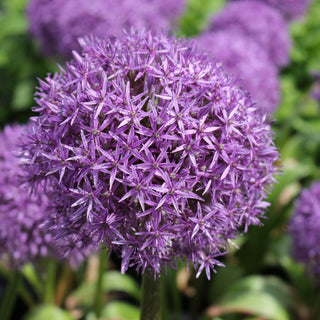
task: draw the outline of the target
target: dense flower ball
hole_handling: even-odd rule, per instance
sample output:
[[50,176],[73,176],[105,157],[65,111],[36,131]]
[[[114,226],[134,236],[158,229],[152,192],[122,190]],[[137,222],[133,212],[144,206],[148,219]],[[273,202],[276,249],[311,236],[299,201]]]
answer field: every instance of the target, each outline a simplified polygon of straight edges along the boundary
[[[287,20],[291,20],[298,19],[304,16],[306,13],[311,2],[311,0],[255,0],[258,1],[263,2],[267,4],[276,8]],[[240,1],[244,1],[242,0],[237,0]]]
[[320,182],[318,181],[313,183],[309,189],[304,189],[298,199],[296,200],[294,212],[289,223],[289,230],[292,240],[292,249],[294,258],[307,266],[309,270],[316,278],[320,284],[320,231]]
[[84,36],[90,33],[100,36],[116,36],[122,33],[123,29],[133,26],[138,29],[146,28],[154,30],[163,29],[168,30],[173,26],[177,19],[178,15],[182,13],[185,5],[185,0],[166,1],[158,0],[93,0],[89,1],[85,0],[31,0],[27,9],[31,34],[40,41],[44,54],[59,54],[65,57],[71,56],[72,49],[79,49],[78,38]]
[[82,54],[74,53],[74,59],[60,73],[41,81],[36,96],[37,105],[33,110],[38,114],[33,119],[34,125],[24,142],[28,156],[25,160],[30,181],[45,181],[56,191],[50,196],[55,197],[56,207],[50,214],[49,227],[59,230],[60,237],[71,236],[84,243],[103,243],[122,256],[122,273],[132,264],[143,270],[148,269],[158,274],[162,267],[174,265],[179,258],[194,264],[200,274],[204,268],[208,276],[218,262],[215,258],[227,251],[229,240],[252,224],[258,225],[267,205],[264,199],[276,171],[274,161],[278,159],[278,153],[272,142],[272,134],[264,116],[257,112],[249,96],[241,91],[216,63],[199,53],[188,42],[161,34],[133,31],[114,41],[94,38],[80,40],[83,50]]
[[277,69],[265,53],[254,41],[242,33],[231,29],[222,31],[205,33],[196,39],[198,47],[210,53],[214,57],[223,62],[223,65],[226,70],[236,76],[238,84],[251,93],[253,98],[257,103],[257,107],[270,115],[275,111],[279,104],[280,98],[280,86],[278,78],[278,73]]
[[232,2],[227,5],[219,14],[213,17],[209,26],[209,31],[227,30],[231,28],[241,32],[255,41],[260,45],[262,51],[264,51],[268,54],[270,59],[276,66],[280,67],[289,63],[289,52],[291,44],[290,37],[286,22],[277,10],[261,2],[253,1],[249,1]]
[[19,177],[23,172],[19,166],[15,153],[17,139],[25,131],[25,126],[10,126],[8,124],[0,134],[0,237],[0,256],[7,255],[14,266],[18,267],[27,262],[34,261],[42,257],[52,254],[52,242],[53,238],[51,233],[43,231],[40,226],[44,221],[45,214],[47,209],[48,199],[43,195],[32,195],[20,185]]

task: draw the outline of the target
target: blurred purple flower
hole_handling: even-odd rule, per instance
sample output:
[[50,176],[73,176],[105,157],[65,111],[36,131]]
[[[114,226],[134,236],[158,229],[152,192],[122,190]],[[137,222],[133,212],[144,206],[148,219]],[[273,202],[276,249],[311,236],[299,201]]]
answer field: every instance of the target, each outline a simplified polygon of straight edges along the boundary
[[123,29],[127,29],[133,26],[138,29],[146,28],[153,30],[157,30],[161,29],[168,30],[172,28],[178,17],[183,11],[185,4],[185,0],[166,1],[158,0],[93,0],[89,1],[85,0],[32,0],[29,4],[27,10],[31,34],[40,41],[41,47],[44,54],[60,54],[65,57],[70,57],[73,49],[80,49],[77,39],[82,36],[92,34],[105,37],[121,35]]
[[251,39],[246,36],[242,33],[232,29],[228,29],[223,31],[205,33],[197,38],[196,41],[199,48],[207,52],[213,57],[223,62],[223,67],[237,78],[237,83],[252,94],[252,98],[257,102],[257,108],[270,115],[275,111],[279,104],[280,98],[280,87],[277,70],[273,63],[269,59],[263,50]]
[[[258,1],[263,2],[269,5],[274,7],[284,16],[286,20],[293,20],[301,18],[305,15],[311,2],[311,0],[255,0]],[[237,0],[240,1],[244,1],[242,0]]]
[[8,124],[0,134],[0,217],[1,221],[0,228],[0,255],[7,255],[14,266],[18,267],[27,262],[34,261],[42,257],[53,255],[52,246],[52,242],[53,238],[51,232],[44,232],[40,226],[43,223],[48,203],[48,199],[43,195],[32,195],[20,185],[19,177],[23,172],[19,166],[15,153],[16,149],[16,142],[19,136],[24,133],[26,126],[10,126]]
[[289,61],[289,53],[291,45],[291,41],[286,22],[277,10],[261,2],[253,1],[230,2],[219,14],[213,17],[209,26],[208,31],[222,31],[230,29],[241,32],[253,40],[260,45],[261,50],[266,52],[273,63],[278,67],[285,66]]
[[[20,148],[17,144],[20,136],[27,132],[28,125],[7,125],[0,134],[0,217],[1,221],[0,228],[0,256],[8,258],[12,267],[17,268],[28,262],[36,262],[41,259],[49,257],[62,261],[65,254],[65,239],[54,240],[54,230],[49,230],[43,228],[47,218],[47,213],[50,207],[50,202],[45,194],[38,192],[30,193],[22,183],[24,173],[19,163],[17,156],[20,156]],[[71,267],[76,268],[84,260],[84,256],[93,251],[92,245],[86,251],[74,249],[68,257],[68,261]],[[67,246],[70,247],[70,239]]]
[[55,191],[46,190],[57,206],[51,212],[47,226],[56,230],[61,238],[69,237],[83,246],[102,243],[122,256],[122,273],[135,264],[142,271],[149,269],[158,274],[162,267],[174,266],[179,258],[193,264],[198,271],[205,270],[208,277],[216,265],[222,265],[215,258],[227,251],[230,239],[253,224],[258,225],[268,204],[264,200],[277,170],[274,163],[278,158],[278,153],[272,142],[272,132],[261,113],[257,112],[249,96],[241,91],[214,61],[199,53],[186,41],[161,34],[132,31],[119,39],[84,38],[80,42],[83,48],[82,54],[74,53],[74,59],[60,72],[41,81],[36,96],[37,106],[32,109],[38,115],[32,119],[34,124],[24,141],[26,152],[25,165],[31,184],[46,183]]
[[317,181],[312,184],[310,188],[303,190],[300,196],[295,203],[295,208],[292,216],[289,222],[289,233],[292,239],[292,253],[294,258],[298,261],[303,263],[308,269],[310,273],[314,275],[320,284],[320,246],[319,248],[320,238],[320,182]]

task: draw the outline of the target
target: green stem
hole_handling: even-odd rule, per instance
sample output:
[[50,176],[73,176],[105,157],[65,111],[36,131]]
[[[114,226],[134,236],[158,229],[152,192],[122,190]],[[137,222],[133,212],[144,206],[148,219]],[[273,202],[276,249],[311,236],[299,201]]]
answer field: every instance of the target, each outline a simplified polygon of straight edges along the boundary
[[30,263],[23,265],[22,273],[24,277],[31,285],[37,295],[38,298],[41,298],[43,295],[43,285],[41,280],[31,263]]
[[35,303],[32,297],[31,296],[29,291],[21,284],[19,287],[18,292],[19,295],[24,301],[29,308],[31,308],[35,306]]
[[53,304],[55,301],[55,287],[56,281],[57,265],[56,261],[52,260],[48,260],[47,267],[46,279],[45,283],[44,302],[46,303]]
[[16,300],[18,288],[21,279],[21,275],[19,271],[15,269],[12,276],[9,281],[4,298],[1,305],[0,310],[1,320],[9,320],[11,316],[12,310]]
[[[171,280],[169,276],[168,278],[169,273],[165,276],[167,277],[161,277],[161,302],[162,300],[161,307],[161,316],[162,320],[169,320],[169,313],[168,315],[169,306],[168,302],[170,301],[170,296],[168,300],[168,292],[170,288],[171,291],[171,287],[169,288],[168,289],[167,282],[171,284],[170,280]],[[169,270],[170,273],[173,270]]]
[[62,273],[57,283],[56,287],[55,302],[57,306],[62,306],[64,300],[67,295],[68,292],[71,288],[74,281],[74,274],[72,270],[68,264],[65,264],[62,269]]
[[173,303],[174,309],[176,316],[176,320],[178,320],[182,319],[182,309],[180,292],[179,292],[176,281],[178,271],[176,270],[172,270],[171,275],[171,283],[174,283],[173,288],[171,288]]
[[161,320],[161,281],[160,277],[155,279],[151,276],[145,272],[142,279],[142,294],[141,309],[141,313],[140,320]]
[[103,276],[106,266],[107,259],[108,255],[107,249],[102,247],[101,252],[99,259],[99,264],[98,277],[96,285],[95,300],[95,312],[97,317],[100,317],[101,315],[102,308],[104,303],[103,296]]
[[[22,282],[20,286],[19,284],[18,293],[19,295],[25,302],[29,307],[33,307],[34,306],[34,302],[28,291],[27,291]],[[0,264],[0,274],[5,277],[8,282],[11,277],[11,275],[10,273],[5,267]],[[22,277],[24,276],[23,271],[21,271],[21,275]]]

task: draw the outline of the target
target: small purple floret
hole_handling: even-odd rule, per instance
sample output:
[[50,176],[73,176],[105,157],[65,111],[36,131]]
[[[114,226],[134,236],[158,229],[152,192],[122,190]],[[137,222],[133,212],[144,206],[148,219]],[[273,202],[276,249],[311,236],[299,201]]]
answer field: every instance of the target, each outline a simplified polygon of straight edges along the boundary
[[83,38],[80,42],[83,49],[81,54],[74,52],[74,58],[61,72],[40,81],[33,110],[37,115],[32,119],[33,126],[24,142],[27,156],[25,160],[30,183],[51,185],[46,191],[55,203],[55,210],[50,211],[47,226],[57,231],[59,237],[74,239],[72,245],[104,244],[122,257],[122,273],[130,266],[152,270],[157,274],[168,266],[175,266],[178,259],[192,263],[199,273],[204,269],[208,277],[216,265],[222,265],[216,258],[228,251],[229,241],[251,225],[259,225],[268,204],[265,199],[277,171],[278,152],[273,143],[269,124],[255,107],[250,97],[238,88],[217,63],[196,51],[190,43],[167,35],[132,31],[118,39]]

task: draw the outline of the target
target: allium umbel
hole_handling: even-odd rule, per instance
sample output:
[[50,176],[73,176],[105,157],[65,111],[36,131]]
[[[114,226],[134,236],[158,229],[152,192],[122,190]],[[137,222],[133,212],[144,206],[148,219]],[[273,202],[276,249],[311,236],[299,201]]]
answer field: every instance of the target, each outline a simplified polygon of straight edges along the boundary
[[[313,1],[309,0],[257,0],[255,1],[263,2],[268,5],[275,7],[288,21],[293,20],[301,18],[305,15],[311,2]],[[243,0],[239,0],[237,1],[241,1]]]
[[277,69],[271,61],[265,51],[254,41],[243,33],[232,29],[226,29],[226,30],[214,32],[207,32],[203,34],[196,39],[198,47],[208,52],[213,57],[223,62],[223,67],[231,74],[237,78],[237,84],[252,94],[253,100],[257,102],[257,108],[271,116],[278,106],[280,101],[280,86],[278,78],[278,73]]
[[278,67],[285,66],[289,61],[289,54],[291,43],[288,27],[286,22],[279,12],[274,8],[258,1],[244,1],[232,2],[225,6],[221,12],[212,18],[208,31],[222,31],[231,29],[237,32],[241,32],[246,36],[255,41],[260,47],[261,51],[264,51],[272,62]]
[[18,177],[24,173],[19,166],[16,156],[16,143],[20,135],[24,133],[26,126],[11,126],[7,125],[0,134],[0,238],[0,256],[7,255],[11,263],[15,267],[20,267],[27,262],[33,262],[40,258],[49,256],[53,254],[53,238],[52,234],[44,231],[40,226],[44,221],[48,203],[48,199],[43,195],[30,195],[30,192],[22,187]]
[[314,275],[319,285],[320,283],[320,231],[320,182],[318,180],[312,184],[310,188],[303,190],[300,196],[295,203],[295,209],[289,223],[289,230],[292,240],[292,252],[294,257],[297,261],[301,262],[307,267],[309,272]]
[[95,38],[81,38],[82,54],[74,53],[74,59],[60,72],[41,81],[36,96],[37,106],[32,109],[38,115],[33,118],[34,126],[24,143],[29,155],[25,160],[30,181],[45,181],[53,187],[56,207],[50,214],[48,227],[54,228],[60,237],[72,236],[74,242],[103,244],[122,256],[122,272],[134,265],[143,271],[148,268],[158,275],[162,267],[175,266],[177,258],[192,263],[200,274],[204,268],[209,278],[211,269],[221,264],[216,258],[227,251],[230,239],[252,224],[258,225],[267,205],[264,199],[277,169],[274,164],[279,155],[273,144],[270,126],[256,109],[249,96],[243,93],[221,69],[219,64],[200,54],[187,42],[161,34],[133,31],[114,41]]
[[186,0],[95,0],[31,0],[27,8],[27,14],[29,21],[29,26],[32,36],[39,40],[43,53],[48,55],[55,54],[59,54],[65,57],[70,57],[72,50],[80,49],[77,39],[90,33],[99,36],[110,37],[122,34],[122,30],[132,27],[139,29],[147,28],[153,30],[168,30],[174,28],[179,16],[183,11],[186,5]]

